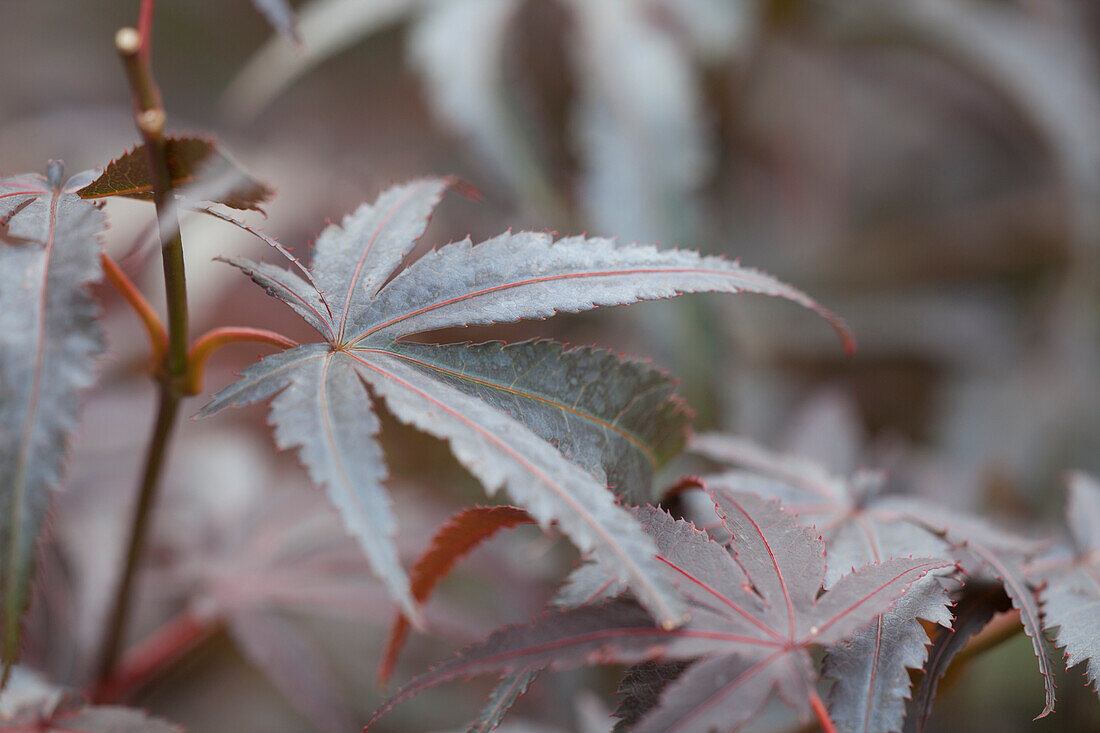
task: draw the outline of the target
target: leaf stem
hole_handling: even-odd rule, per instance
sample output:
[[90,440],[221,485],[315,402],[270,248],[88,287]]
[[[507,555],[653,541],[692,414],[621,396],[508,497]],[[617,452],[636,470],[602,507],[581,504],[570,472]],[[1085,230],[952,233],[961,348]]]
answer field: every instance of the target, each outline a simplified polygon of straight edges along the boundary
[[156,421],[144,465],[138,498],[134,511],[130,537],[123,571],[113,602],[97,672],[98,685],[110,678],[121,648],[129,611],[130,599],[137,569],[150,522],[154,501],[163,471],[169,440],[173,430],[181,397],[164,382],[160,389]]
[[286,349],[296,347],[298,343],[278,333],[268,330],[245,327],[223,327],[213,329],[197,339],[192,345],[187,357],[188,369],[185,384],[187,394],[194,395],[201,392],[206,362],[212,353],[223,346],[233,343],[244,342],[267,343]]
[[168,337],[164,326],[154,308],[114,260],[104,253],[101,257],[102,266],[106,277],[111,284],[122,296],[133,309],[144,325],[150,342],[153,363],[158,369],[164,363]]
[[825,705],[818,694],[816,690],[811,687],[809,700],[820,725],[821,729],[824,733],[837,733],[837,730],[831,718]]
[[186,393],[188,319],[185,272],[181,237],[175,207],[171,205],[171,185],[164,132],[166,117],[148,61],[154,0],[143,0],[140,21],[143,33],[131,28],[120,29],[115,37],[116,47],[124,66],[133,93],[135,122],[144,141],[150,178],[153,185],[165,281],[168,317],[167,349],[164,357],[155,427],[148,447],[123,570],[109,615],[97,670],[99,683],[109,679],[120,651],[128,617],[133,585],[151,519],[152,512],[180,402]]
[[117,668],[93,693],[92,698],[98,704],[121,703],[138,688],[144,685],[168,665],[177,660],[213,634],[221,627],[219,621],[201,619],[186,609],[170,620],[123,654]]

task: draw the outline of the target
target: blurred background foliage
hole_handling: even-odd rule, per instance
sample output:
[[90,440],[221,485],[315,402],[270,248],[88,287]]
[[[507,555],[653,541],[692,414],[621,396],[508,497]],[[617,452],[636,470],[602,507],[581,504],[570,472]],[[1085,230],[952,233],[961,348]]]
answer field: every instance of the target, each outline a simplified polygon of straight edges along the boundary
[[[803,289],[850,321],[861,347],[846,358],[825,326],[797,308],[767,299],[691,298],[522,326],[445,333],[451,339],[554,337],[649,356],[676,375],[703,428],[727,428],[775,446],[816,420],[821,453],[845,450],[829,428],[839,411],[851,414],[877,447],[861,459],[887,467],[903,488],[1038,530],[1062,513],[1060,474],[1071,467],[1100,473],[1100,4],[1087,0],[320,0],[299,3],[301,46],[275,36],[245,0],[215,3],[160,1],[153,60],[175,131],[212,131],[246,167],[280,191],[257,224],[301,255],[322,227],[393,182],[431,173],[454,173],[485,193],[480,204],[452,196],[440,209],[422,245],[522,228],[620,236],[737,257]],[[224,628],[141,692],[135,703],[200,731],[353,729],[383,697],[373,679],[392,609],[293,460],[272,452],[259,409],[182,428],[143,581],[134,642],[187,608]],[[61,682],[84,682],[120,551],[119,539],[153,409],[143,337],[130,312],[103,288],[110,346],[54,516],[33,618],[31,657]],[[63,158],[71,171],[102,165],[135,142],[126,86],[110,40],[116,28],[134,22],[137,3],[112,0],[5,2],[0,89],[0,161],[5,172],[41,171],[49,158]],[[463,564],[430,607],[431,633],[416,636],[398,671],[407,675],[502,623],[525,619],[540,608],[575,557],[566,545],[527,527],[495,541]],[[978,660],[942,695],[937,730],[1082,730],[1100,725],[1096,701],[1075,670],[1060,685],[1060,712],[1033,725],[1042,690],[1023,637]],[[263,245],[221,222],[194,217],[184,223],[195,332],[232,322],[304,335],[301,324],[212,257],[227,254],[266,255]],[[439,444],[395,423],[384,429],[407,562],[411,563],[445,515],[484,496]],[[519,704],[512,730],[605,730],[614,674],[592,671],[546,676]],[[111,201],[108,249],[158,302],[159,259],[149,257],[152,211],[139,203]],[[472,716],[491,680],[440,689],[382,721],[393,731],[441,729]],[[214,392],[257,353],[241,345],[220,355],[206,387]]]

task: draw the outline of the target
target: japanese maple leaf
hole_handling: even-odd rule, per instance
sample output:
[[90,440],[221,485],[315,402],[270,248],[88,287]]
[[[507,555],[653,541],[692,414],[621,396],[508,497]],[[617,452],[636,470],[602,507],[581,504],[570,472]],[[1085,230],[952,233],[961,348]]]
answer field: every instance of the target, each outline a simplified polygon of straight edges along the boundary
[[70,437],[76,426],[81,393],[95,381],[95,359],[104,346],[97,321],[98,309],[87,288],[100,277],[100,238],[106,219],[98,209],[75,194],[90,176],[83,173],[63,183],[61,163],[51,162],[48,176],[26,175],[0,181],[0,634],[5,675],[19,651],[20,619],[27,606],[37,536],[42,528],[49,503],[49,490],[59,483]]
[[628,372],[608,368],[606,353],[565,349],[549,342],[531,342],[517,346],[409,343],[403,337],[450,327],[509,322],[700,291],[757,292],[786,297],[836,320],[805,295],[765,275],[720,258],[596,238],[570,237],[556,241],[547,233],[507,232],[476,245],[468,239],[434,250],[394,275],[426,228],[431,213],[449,181],[428,179],[394,187],[320,235],[315,245],[311,271],[302,268],[303,277],[274,266],[240,260],[232,261],[272,294],[286,302],[320,333],[324,340],[275,354],[244,371],[239,382],[217,394],[200,414],[208,416],[228,406],[253,403],[273,397],[270,416],[280,448],[296,447],[314,482],[322,484],[394,598],[410,618],[416,618],[415,604],[393,546],[394,522],[382,482],[387,474],[377,436],[379,426],[364,381],[397,418],[449,442],[455,457],[493,493],[502,487],[544,527],[553,520],[582,552],[591,552],[633,589],[639,599],[664,625],[675,626],[684,620],[684,607],[659,570],[650,540],[605,485],[618,456],[594,455],[587,449],[570,461],[552,443],[574,434],[580,447],[592,440],[639,449],[647,442],[624,427],[622,414],[608,407],[630,407],[636,386]]
[[[746,468],[704,477],[707,487],[720,494],[745,491],[781,500],[784,506],[820,532],[829,554],[824,586],[829,589],[850,568],[895,557],[921,555],[953,557],[973,576],[989,575],[1001,583],[1021,613],[1021,620],[1034,646],[1048,695],[1044,714],[1053,708],[1053,689],[1046,652],[1043,646],[1037,599],[1023,578],[1023,560],[1038,545],[997,529],[964,513],[943,509],[920,500],[888,494],[882,474],[860,470],[848,477],[835,474],[817,461],[801,456],[775,453],[742,438],[709,433],[696,437],[692,449],[710,458]],[[922,618],[950,628],[949,597],[935,578],[924,579],[893,612],[884,614],[865,630],[831,652],[825,663],[825,675],[837,681],[830,691],[831,714],[841,731],[899,731],[904,721],[906,700],[912,695],[908,669],[921,669],[927,657],[928,634],[915,619]],[[857,446],[849,446],[848,453],[858,453]]]
[[1068,558],[1038,562],[1032,576],[1036,583],[1043,583],[1040,593],[1045,627],[1051,632],[1057,646],[1064,649],[1067,669],[1086,661],[1085,674],[1089,684],[1099,691],[1100,667],[1100,484],[1092,477],[1082,473],[1072,473],[1068,481],[1067,521],[1072,542],[1072,552]]
[[[809,649],[839,643],[889,609],[911,585],[931,571],[952,566],[950,561],[931,559],[896,559],[869,565],[842,578],[822,593],[825,565],[824,543],[777,504],[749,494],[715,495],[717,514],[732,538],[727,548],[683,520],[674,520],[660,509],[645,506],[634,511],[658,549],[658,561],[688,601],[692,618],[682,627],[673,630],[655,624],[641,606],[624,596],[547,613],[529,625],[504,628],[409,683],[375,714],[375,720],[394,704],[448,679],[492,672],[517,674],[533,667],[566,668],[595,663],[636,663],[652,659],[696,661],[664,688],[657,705],[643,714],[632,731],[690,731],[735,730],[754,716],[774,693],[805,718],[813,706],[824,712],[814,687],[818,678]],[[588,573],[583,581],[597,597],[615,584],[613,577]]]

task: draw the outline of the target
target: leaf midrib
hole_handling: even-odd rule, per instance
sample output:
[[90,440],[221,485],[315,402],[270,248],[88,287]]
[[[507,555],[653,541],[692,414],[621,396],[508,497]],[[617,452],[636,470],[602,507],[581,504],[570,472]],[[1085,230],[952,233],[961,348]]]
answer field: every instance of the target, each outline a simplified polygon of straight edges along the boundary
[[[365,338],[405,320],[442,307],[466,300],[514,288],[546,282],[594,277],[631,276],[647,274],[688,274],[713,275],[728,278],[740,278],[751,279],[757,274],[747,270],[728,270],[699,267],[659,267],[655,268],[634,268],[627,270],[610,270],[569,273],[532,278],[502,284],[463,294],[427,305],[393,318],[369,328],[347,342],[346,346],[350,348]],[[766,283],[774,288],[778,285],[774,280]],[[745,289],[739,287],[736,291],[740,292]]]
[[51,197],[48,233],[44,248],[41,282],[39,292],[36,331],[38,337],[35,347],[34,376],[16,462],[13,485],[13,502],[11,538],[9,544],[9,566],[5,586],[5,625],[3,642],[5,662],[10,661],[14,656],[13,641],[18,635],[21,599],[19,573],[19,549],[23,542],[23,517],[26,501],[26,483],[27,461],[40,398],[46,334],[46,302],[51,260],[55,240],[57,207],[60,192],[54,191]]
[[[380,223],[376,226],[370,239],[364,248],[358,260],[346,293],[339,325],[339,334],[338,339],[342,341],[347,319],[357,284],[360,278],[364,265],[378,238],[384,229],[393,218],[428,183],[425,181],[414,187],[393,206],[385,215]],[[373,293],[369,295],[373,297]]]

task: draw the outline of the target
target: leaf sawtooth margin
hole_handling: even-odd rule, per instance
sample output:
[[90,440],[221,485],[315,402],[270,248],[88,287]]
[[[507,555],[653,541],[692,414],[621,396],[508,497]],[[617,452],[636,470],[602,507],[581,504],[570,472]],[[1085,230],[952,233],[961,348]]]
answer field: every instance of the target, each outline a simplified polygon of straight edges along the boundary
[[[429,598],[437,583],[448,575],[457,562],[502,530],[535,522],[524,510],[505,505],[501,506],[467,508],[453,515],[437,530],[428,547],[414,565],[410,575],[413,598],[419,603],[423,603]],[[384,686],[390,678],[409,631],[409,620],[399,613],[393,623],[380,666],[378,677],[380,686]]]
[[356,327],[351,344],[378,335],[391,340],[418,333],[457,326],[484,325],[550,317],[562,312],[576,313],[602,306],[623,305],[699,292],[752,293],[782,297],[814,311],[831,323],[849,353],[855,349],[853,337],[841,319],[802,292],[762,272],[716,256],[704,256],[690,250],[662,250],[653,246],[596,237],[572,236],[555,240],[551,234],[535,232],[507,232],[475,245],[468,238],[427,253],[391,281],[371,304],[370,310],[350,324]]
[[[748,468],[704,477],[704,483],[715,492],[744,491],[779,500],[805,523],[818,527],[827,550],[826,589],[832,586],[846,571],[869,562],[909,555],[952,556],[951,544],[927,527],[919,525],[889,505],[890,498],[882,496],[883,479],[862,470],[850,476],[835,475],[823,464],[799,455],[777,453],[741,437],[714,433],[696,436],[691,449],[710,459]],[[928,577],[918,582],[893,609],[825,655],[823,675],[836,681],[829,691],[830,715],[839,730],[852,733],[900,731],[912,686],[908,669],[921,669],[927,656],[928,635],[917,619],[924,619],[950,628],[949,596],[938,580]]]
[[100,237],[106,226],[105,215],[73,192],[78,176],[63,185],[61,164],[53,161],[47,177],[29,174],[0,182],[0,407],[0,631],[4,678],[18,654],[21,617],[28,603],[36,540],[45,522],[50,490],[59,483],[69,440],[76,426],[81,393],[95,382],[95,360],[103,347],[97,307],[87,288],[100,279]]
[[380,425],[350,357],[323,344],[309,344],[274,354],[243,370],[239,381],[221,392],[197,414],[200,418],[227,407],[249,405],[272,397],[269,420],[275,427],[275,443],[281,449],[296,448],[314,483],[324,487],[349,533],[356,538],[389,593],[415,625],[421,623],[395,544],[396,525],[389,498],[383,486],[387,473],[383,454],[377,438]]
[[[320,332],[326,343],[313,346],[354,362],[358,373],[399,419],[449,441],[456,456],[491,492],[502,487],[544,527],[555,521],[577,547],[606,561],[664,625],[674,626],[684,622],[684,606],[662,577],[648,539],[600,480],[553,448],[553,434],[536,434],[520,414],[516,420],[482,399],[439,378],[438,370],[404,354],[400,338],[440,327],[506,322],[703,291],[764,293],[789,298],[828,317],[849,346],[851,338],[841,321],[797,290],[736,263],[691,252],[573,236],[554,242],[550,234],[508,232],[476,246],[467,240],[436,249],[394,275],[411,252],[451,179],[424,179],[392,187],[345,218],[340,226],[329,226],[316,241],[310,278],[273,276],[272,271],[243,260],[233,261],[274,295],[288,302]],[[298,429],[293,439],[280,439],[277,431],[293,432],[293,410],[271,412],[281,445],[302,445],[300,454],[317,480],[331,479],[331,470],[310,463],[333,455],[332,441],[324,433]],[[254,371],[216,397],[200,414],[206,416],[233,402],[263,400],[294,383],[283,370],[269,382]],[[374,555],[373,560],[407,612],[412,606],[403,572]],[[347,483],[374,485],[380,473],[359,462]],[[478,371],[469,368],[463,378],[479,379]],[[392,540],[383,532],[377,542],[392,546]]]
[[1066,511],[1066,519],[1072,542],[1072,555],[1068,561],[1059,562],[1051,569],[1034,574],[1033,583],[1040,585],[1044,627],[1064,653],[1067,670],[1085,661],[1085,679],[1094,690],[1100,691],[1100,578],[1098,571],[1100,552],[1100,482],[1088,474],[1073,471],[1067,478],[1068,497]]
[[[376,712],[369,725],[398,703],[445,681],[487,673],[524,673],[533,667],[563,669],[589,664],[704,659],[664,688],[658,705],[647,712],[638,723],[637,731],[707,731],[716,726],[735,727],[755,713],[775,690],[787,705],[808,716],[809,695],[817,679],[807,647],[839,643],[896,603],[908,587],[928,573],[953,563],[931,559],[892,560],[867,566],[842,578],[831,590],[821,593],[824,568],[822,544],[776,504],[747,495],[730,500],[717,498],[718,512],[734,538],[730,550],[682,520],[675,520],[659,509],[644,506],[635,512],[659,548],[658,558],[689,601],[693,615],[684,626],[672,630],[658,625],[631,598],[620,597],[574,608],[547,612],[530,624],[506,627],[410,682]],[[749,555],[763,548],[763,558],[750,562]],[[804,565],[815,554],[820,562]]]

